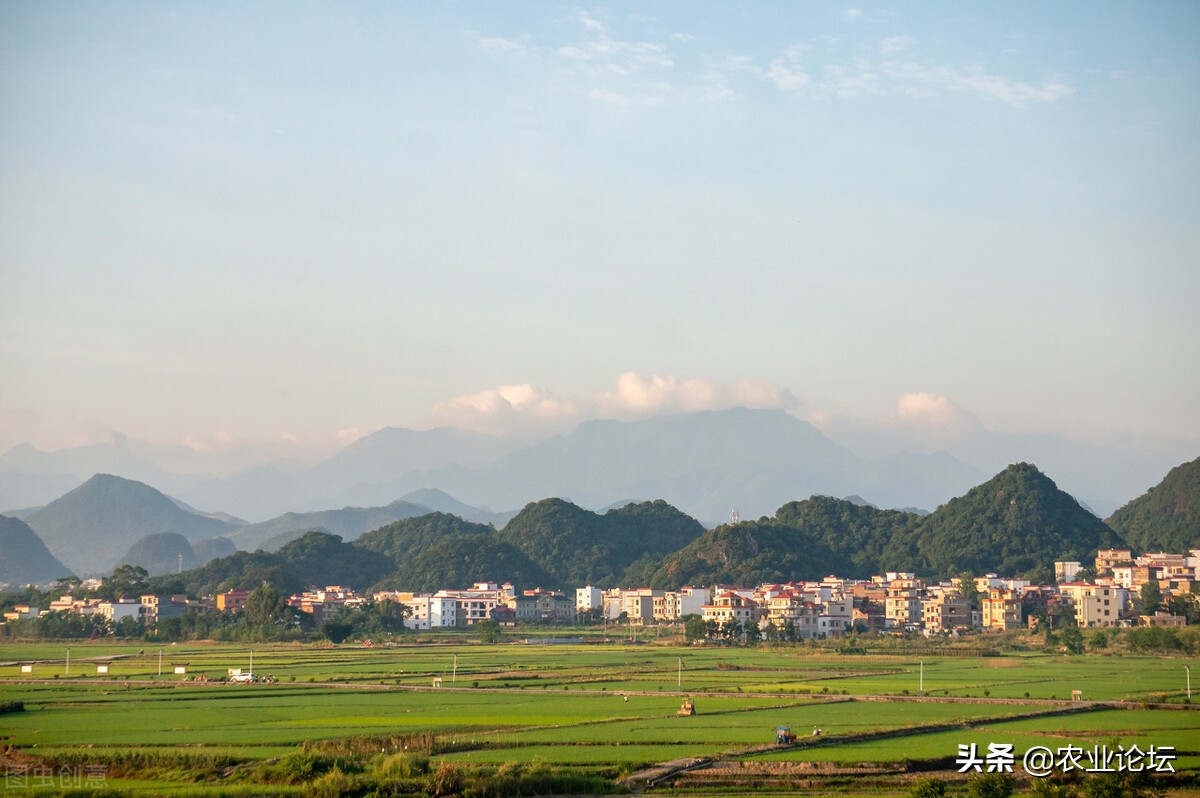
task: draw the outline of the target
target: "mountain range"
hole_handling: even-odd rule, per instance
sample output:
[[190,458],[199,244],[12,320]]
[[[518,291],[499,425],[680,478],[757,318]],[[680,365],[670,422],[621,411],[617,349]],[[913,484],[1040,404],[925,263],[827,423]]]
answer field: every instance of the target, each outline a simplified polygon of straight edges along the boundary
[[438,490],[493,518],[478,519],[504,523],[514,509],[547,496],[560,496],[586,507],[601,508],[631,496],[661,498],[709,524],[725,519],[735,509],[748,518],[769,512],[796,496],[857,494],[879,506],[934,507],[981,481],[985,473],[944,453],[895,455],[878,459],[859,458],[809,424],[782,411],[733,409],[674,415],[633,422],[588,421],[570,433],[538,441],[498,437],[446,428],[421,431],[386,428],[360,439],[332,457],[311,467],[293,462],[271,463],[223,478],[165,471],[119,437],[109,444],[44,453],[23,445],[0,456],[0,500],[13,509],[37,506],[61,494],[63,485],[102,472],[149,483],[191,505],[261,522],[289,512],[304,513],[346,506],[384,506],[416,492]]
[[[1102,522],[1032,465],[1013,465],[986,482],[974,481],[937,503],[934,512],[885,509],[875,501],[898,470],[919,473],[927,486],[947,484],[959,469],[952,457],[933,455],[863,461],[830,442],[816,429],[785,414],[766,411],[722,411],[635,423],[592,422],[567,435],[504,453],[490,466],[443,466],[435,473],[471,484],[490,473],[499,487],[475,486],[495,499],[524,484],[542,484],[546,492],[517,512],[500,513],[467,504],[437,488],[416,488],[384,504],[286,513],[253,525],[225,513],[205,513],[146,484],[103,473],[41,507],[19,512],[30,532],[61,565],[80,576],[105,574],[121,561],[165,574],[223,556],[233,549],[279,551],[310,532],[333,534],[343,546],[378,539],[376,532],[412,522],[425,530],[401,557],[395,543],[385,555],[406,578],[438,573],[456,577],[489,571],[488,562],[504,562],[540,584],[610,583],[634,576],[643,583],[711,578],[734,582],[771,564],[780,574],[830,570],[852,576],[899,568],[944,576],[957,568],[1024,573],[1061,558],[1084,559],[1099,546],[1121,545],[1182,551],[1200,544],[1200,459],[1177,467],[1157,486]],[[326,479],[345,472],[355,479],[377,471],[391,445],[417,446],[399,464],[400,469],[430,455],[414,441],[442,441],[441,463],[462,456],[471,435],[433,437],[387,432],[348,448],[338,466],[326,465]],[[717,517],[722,508],[756,507],[781,495],[773,514],[708,530],[670,496],[681,496]],[[0,582],[43,581],[40,570],[16,570]],[[452,524],[426,522],[432,512],[456,519]],[[737,562],[742,570],[720,571],[715,562]],[[614,497],[655,497],[655,501],[610,500]],[[470,567],[445,567],[454,557]],[[358,483],[357,491],[385,490]],[[757,480],[754,452],[762,454]]]

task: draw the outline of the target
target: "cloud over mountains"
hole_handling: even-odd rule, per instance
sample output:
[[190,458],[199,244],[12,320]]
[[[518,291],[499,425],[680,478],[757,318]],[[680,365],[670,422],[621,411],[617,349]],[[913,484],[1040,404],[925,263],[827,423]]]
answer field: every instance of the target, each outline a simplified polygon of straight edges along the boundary
[[788,389],[765,380],[743,379],[721,384],[705,378],[682,378],[671,375],[645,375],[625,371],[611,388],[591,396],[562,396],[550,389],[529,384],[502,385],[435,404],[428,421],[431,426],[449,426],[492,434],[517,434],[566,430],[585,420],[596,419],[631,420],[672,413],[736,408],[793,410],[800,403]]

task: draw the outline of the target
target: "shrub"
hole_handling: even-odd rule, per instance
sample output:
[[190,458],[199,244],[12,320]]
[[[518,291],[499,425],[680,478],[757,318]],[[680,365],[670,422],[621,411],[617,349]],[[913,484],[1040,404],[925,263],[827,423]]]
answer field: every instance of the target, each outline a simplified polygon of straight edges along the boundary
[[968,795],[972,798],[1009,798],[1013,792],[1014,780],[1012,776],[1006,773],[994,772],[977,775],[968,784]]
[[303,793],[307,798],[339,798],[350,791],[351,779],[339,768],[334,766],[331,770],[305,786]]
[[909,793],[910,798],[943,798],[946,794],[946,783],[940,779],[935,777],[931,777],[920,780],[914,784]]
[[452,764],[444,761],[439,764],[437,771],[430,775],[428,779],[426,793],[435,798],[458,795],[462,791],[464,784],[461,772]]

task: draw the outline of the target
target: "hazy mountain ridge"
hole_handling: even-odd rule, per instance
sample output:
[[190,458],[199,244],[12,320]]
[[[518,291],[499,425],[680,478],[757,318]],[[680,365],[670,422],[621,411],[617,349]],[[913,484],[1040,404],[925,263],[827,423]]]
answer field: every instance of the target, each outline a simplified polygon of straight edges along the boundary
[[[725,519],[735,507],[746,517],[767,513],[797,496],[858,494],[878,506],[936,506],[980,481],[982,472],[943,453],[902,455],[876,460],[861,459],[807,423],[781,411],[734,409],[656,417],[640,421],[587,421],[568,434],[540,440],[501,438],[445,428],[421,431],[386,428],[358,440],[334,456],[309,468],[297,463],[271,463],[222,478],[189,474],[168,474],[117,443],[35,455],[30,447],[18,447],[0,458],[0,469],[34,465],[46,472],[87,475],[85,464],[105,464],[102,472],[154,476],[150,483],[196,507],[262,522],[288,512],[310,512],[345,506],[382,506],[417,491],[437,490],[475,508],[516,508],[548,496],[564,496],[586,507],[603,507],[630,495],[660,497],[695,517],[711,521]],[[13,485],[11,506],[33,506],[47,497],[22,501]],[[512,516],[501,511],[492,517],[474,517],[500,525]]]
[[148,535],[166,532],[178,533],[192,541],[227,534],[235,527],[225,522],[188,512],[158,490],[142,483],[106,474],[97,474],[82,485],[28,516],[26,522],[45,542],[50,551],[78,575],[108,573],[135,543]]
[[399,500],[380,507],[344,507],[340,509],[301,513],[288,513],[269,521],[242,527],[228,536],[239,549],[253,551],[271,540],[293,532],[323,529],[348,541],[352,541],[364,533],[401,519],[422,515],[430,511],[427,507]]

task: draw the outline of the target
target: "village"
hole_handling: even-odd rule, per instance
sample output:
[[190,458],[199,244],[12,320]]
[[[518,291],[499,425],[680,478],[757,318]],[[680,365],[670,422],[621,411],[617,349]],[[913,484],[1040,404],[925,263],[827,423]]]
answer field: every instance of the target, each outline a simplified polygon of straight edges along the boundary
[[[415,631],[470,628],[486,620],[504,628],[536,623],[595,624],[632,629],[689,622],[689,638],[758,640],[805,640],[834,638],[853,633],[920,633],[928,636],[969,632],[1070,627],[1087,628],[1129,626],[1175,627],[1187,625],[1186,613],[1169,609],[1194,607],[1200,581],[1200,549],[1183,554],[1159,552],[1134,556],[1130,549],[1101,549],[1093,564],[1055,562],[1056,585],[1042,585],[994,574],[939,581],[920,580],[911,572],[889,572],[861,581],[832,575],[820,580],[779,584],[691,586],[679,589],[579,587],[572,596],[539,588],[517,590],[511,583],[479,582],[466,589],[444,589],[428,593],[381,591],[366,596],[343,586],[314,587],[286,598],[286,605],[306,615],[315,629],[342,615],[385,601],[402,606],[404,628]],[[63,595],[44,608],[22,604],[4,614],[5,621],[35,618],[57,612],[100,616],[118,630],[121,623],[140,622],[151,631],[163,620],[191,613],[238,613],[245,608],[251,589],[241,588],[198,599],[181,596],[124,596],[112,601]]]

